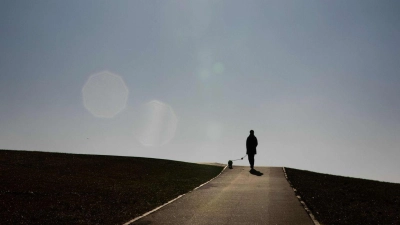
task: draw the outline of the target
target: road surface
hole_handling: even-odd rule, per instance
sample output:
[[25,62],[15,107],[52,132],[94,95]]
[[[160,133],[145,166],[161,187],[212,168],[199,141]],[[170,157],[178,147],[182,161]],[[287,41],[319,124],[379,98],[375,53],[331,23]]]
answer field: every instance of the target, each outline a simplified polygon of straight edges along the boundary
[[200,224],[208,225],[213,224],[238,224],[242,225],[249,224],[281,224],[312,225],[314,224],[295,195],[285,177],[281,167],[257,167],[256,169],[264,174],[260,176],[254,175],[249,173],[249,167],[244,167],[234,166],[233,169],[226,168],[222,174],[207,184],[196,190],[189,193],[168,205],[132,223],[133,225],[164,224],[172,225],[185,224],[191,225]]

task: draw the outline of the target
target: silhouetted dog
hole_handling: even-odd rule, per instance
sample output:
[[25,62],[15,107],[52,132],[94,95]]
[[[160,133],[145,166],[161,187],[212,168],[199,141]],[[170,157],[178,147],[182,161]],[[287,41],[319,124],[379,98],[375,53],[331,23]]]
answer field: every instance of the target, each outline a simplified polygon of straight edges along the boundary
[[231,159],[230,161],[229,159],[228,164],[229,169],[230,169],[234,168],[232,167],[233,163]]

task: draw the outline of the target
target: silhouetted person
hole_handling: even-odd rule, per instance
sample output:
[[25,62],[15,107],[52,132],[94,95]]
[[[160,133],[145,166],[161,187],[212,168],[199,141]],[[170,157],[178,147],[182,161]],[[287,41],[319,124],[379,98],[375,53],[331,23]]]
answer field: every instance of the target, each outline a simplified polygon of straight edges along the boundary
[[258,144],[257,138],[254,136],[254,132],[255,131],[251,130],[249,135],[246,141],[246,146],[247,150],[246,153],[248,156],[248,158],[250,165],[252,171],[254,168],[254,155],[257,154],[256,149],[256,148]]

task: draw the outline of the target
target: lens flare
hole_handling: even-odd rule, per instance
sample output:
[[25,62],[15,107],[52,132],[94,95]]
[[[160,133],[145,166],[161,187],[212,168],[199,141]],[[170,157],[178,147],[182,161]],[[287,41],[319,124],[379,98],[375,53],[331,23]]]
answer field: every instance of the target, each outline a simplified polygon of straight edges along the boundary
[[118,114],[126,107],[129,91],[125,84],[123,80],[120,76],[107,71],[104,71],[99,73],[91,75],[87,81],[82,89],[83,103],[86,109],[96,117],[105,118],[111,118]]
[[223,64],[219,62],[218,62],[214,64],[212,69],[215,75],[216,74],[222,74],[224,72],[225,68]]
[[143,145],[149,147],[154,147],[161,146],[166,144],[174,137],[177,126],[178,120],[172,108],[168,105],[162,102],[154,100],[147,103],[138,110],[135,116],[134,130],[134,134],[138,141]]

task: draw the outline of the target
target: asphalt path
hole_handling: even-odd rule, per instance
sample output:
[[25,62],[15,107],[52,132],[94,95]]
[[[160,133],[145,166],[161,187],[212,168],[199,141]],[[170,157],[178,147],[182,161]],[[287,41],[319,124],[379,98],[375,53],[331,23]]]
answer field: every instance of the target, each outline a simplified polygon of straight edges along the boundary
[[262,174],[251,174],[248,167],[244,167],[234,166],[233,169],[226,168],[222,174],[212,181],[188,194],[131,224],[142,224],[168,224],[172,225],[183,224],[242,224],[281,224],[310,225],[314,224],[297,198],[285,177],[281,167],[261,167],[255,168]]

